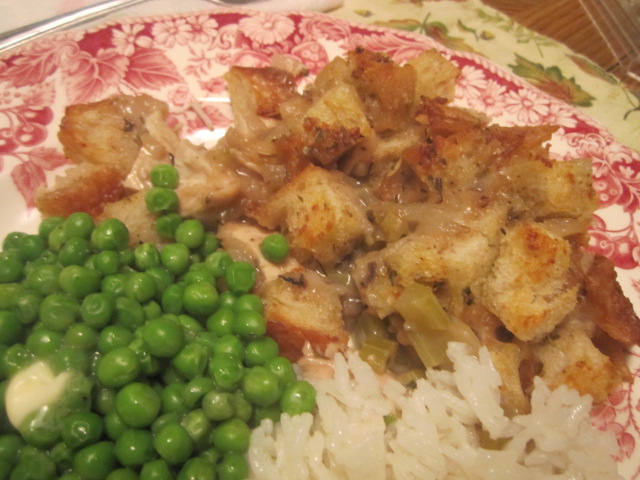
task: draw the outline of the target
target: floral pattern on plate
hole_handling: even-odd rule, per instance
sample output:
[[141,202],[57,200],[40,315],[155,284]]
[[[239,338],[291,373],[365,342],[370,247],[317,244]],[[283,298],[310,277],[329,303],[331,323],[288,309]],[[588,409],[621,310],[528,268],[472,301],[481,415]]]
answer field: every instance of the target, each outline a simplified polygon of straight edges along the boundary
[[[83,31],[74,31],[52,36],[0,58],[0,184],[5,200],[0,219],[2,237],[12,230],[33,230],[39,218],[32,204],[35,190],[48,183],[66,162],[55,136],[66,105],[97,100],[116,93],[148,93],[170,103],[171,121],[196,142],[214,142],[232,122],[223,75],[231,65],[266,66],[273,55],[284,55],[302,62],[313,76],[334,57],[358,46],[387,53],[398,63],[414,57],[425,49],[436,48],[461,68],[454,103],[481,111],[503,125],[536,125],[550,123],[560,126],[553,137],[550,150],[555,158],[587,157],[593,159],[594,183],[601,203],[592,230],[592,249],[611,258],[618,265],[623,289],[635,302],[640,294],[638,231],[640,224],[640,154],[616,142],[606,129],[569,105],[537,89],[477,54],[449,49],[430,38],[402,31],[356,24],[315,13],[278,13],[241,10],[215,10],[205,13],[125,19]],[[627,386],[594,412],[594,421],[599,427],[614,430],[621,444],[618,458],[625,479],[640,477],[639,456],[636,445],[640,437],[639,387]],[[632,363],[633,376],[640,376],[640,362],[635,354]],[[204,117],[193,108],[194,100],[204,113]]]

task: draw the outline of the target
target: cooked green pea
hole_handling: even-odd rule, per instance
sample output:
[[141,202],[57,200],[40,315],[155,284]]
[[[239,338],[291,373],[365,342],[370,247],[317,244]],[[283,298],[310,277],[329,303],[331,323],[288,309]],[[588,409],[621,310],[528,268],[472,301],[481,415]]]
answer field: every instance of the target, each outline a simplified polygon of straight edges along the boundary
[[198,251],[202,258],[206,258],[210,254],[216,251],[221,246],[220,242],[216,236],[211,232],[205,232],[204,240]]
[[275,263],[279,263],[285,260],[289,253],[289,243],[284,235],[277,233],[273,233],[265,237],[261,243],[260,248],[264,257],[271,262]]
[[15,313],[3,309],[0,313],[0,344],[11,345],[19,341],[23,333],[23,324]]
[[43,239],[38,235],[26,235],[22,237],[18,243],[17,248],[20,253],[22,258],[27,261],[33,261],[40,257],[46,249],[46,245]]
[[[139,480],[174,480],[174,477],[166,461],[162,459],[158,459],[144,464],[141,469],[139,475]],[[214,480],[213,476],[210,480]]]
[[62,266],[77,265],[83,266],[85,263],[93,253],[91,244],[85,238],[77,237],[70,237],[61,248],[58,255],[58,260]]
[[167,316],[163,316],[147,322],[142,329],[142,337],[150,353],[158,357],[173,357],[183,348],[185,341],[184,331],[178,323]]
[[83,479],[90,480],[102,480],[106,478],[109,473],[113,470],[116,465],[116,460],[114,452],[114,443],[107,441],[101,441],[85,447],[76,453],[73,460],[73,465],[74,469]]
[[225,354],[233,356],[240,360],[244,360],[244,352],[245,348],[240,338],[234,335],[223,335],[214,340],[213,348],[214,354]]
[[178,226],[183,220],[182,216],[176,212],[170,212],[172,213],[167,213],[158,217],[155,222],[155,228],[158,234],[162,237],[168,239],[175,239],[175,233]]
[[279,383],[278,377],[266,368],[261,366],[256,366],[249,369],[242,380],[242,392],[248,401],[255,405],[262,406],[268,406],[277,402],[282,394],[282,389]]
[[204,328],[200,322],[191,316],[184,314],[179,314],[178,317],[178,322],[183,328],[185,332],[185,338],[189,341],[195,339],[198,334],[204,331]]
[[206,257],[205,262],[205,266],[216,278],[220,278],[224,277],[226,269],[233,263],[233,259],[228,252],[221,250],[217,250]]
[[160,258],[163,266],[167,268],[167,270],[173,274],[179,275],[187,271],[190,264],[190,252],[188,247],[181,243],[174,243],[164,246],[160,253]]
[[21,239],[25,237],[27,234],[23,232],[14,231],[7,234],[2,243],[2,250],[8,250],[13,248],[17,248],[19,243]]
[[59,290],[59,286],[58,279],[62,268],[58,265],[43,264],[36,267],[29,272],[25,280],[26,287],[42,295],[48,295]]
[[115,298],[124,295],[125,286],[127,278],[127,275],[123,273],[116,273],[118,274],[109,275],[105,276],[102,280],[101,289],[102,293],[108,294]]
[[102,387],[96,392],[94,396],[94,406],[96,411],[100,414],[105,415],[110,412],[115,408],[115,402],[116,390],[111,388],[106,388]]
[[185,309],[189,314],[200,318],[208,316],[214,313],[218,306],[218,293],[215,287],[209,283],[194,283],[186,286],[183,291],[182,302]]
[[236,261],[227,266],[224,276],[227,286],[231,292],[237,295],[247,293],[253,288],[256,280],[256,270],[250,263],[243,261]]
[[26,340],[26,346],[34,355],[40,358],[45,358],[52,354],[62,343],[63,335],[61,332],[42,327],[43,328],[34,329],[29,335]]
[[20,425],[19,431],[26,443],[39,449],[44,449],[49,448],[59,441],[61,432],[61,425],[57,418],[57,414],[48,409],[42,408],[27,415]]
[[[187,286],[191,284],[198,283],[207,283],[213,285],[216,283],[216,280],[212,273],[207,270],[204,267],[202,263],[195,263],[187,272],[181,276],[179,280],[182,285]],[[199,268],[193,268],[197,266]]]
[[67,237],[80,237],[85,239],[89,238],[95,226],[93,219],[90,215],[84,212],[76,212],[71,214],[64,220],[63,225]]
[[88,325],[83,323],[77,323],[72,325],[71,325],[64,335],[64,344],[69,347],[87,351],[93,351],[97,345],[98,333]]
[[234,398],[232,394],[228,392],[212,391],[206,393],[202,399],[202,409],[205,415],[212,421],[219,422],[230,418],[235,414],[234,402]]
[[149,430],[135,429],[127,429],[119,436],[115,443],[114,453],[118,461],[125,467],[135,467],[140,466],[153,459],[156,454],[153,443],[153,436]]
[[169,384],[162,389],[160,396],[161,398],[161,411],[164,413],[174,413],[183,414],[187,412],[188,408],[185,404],[183,398],[183,391],[185,387],[185,384],[181,382]]
[[121,325],[132,331],[134,331],[144,325],[146,320],[144,309],[138,301],[128,297],[118,297],[115,301],[115,308],[113,316],[113,323]]
[[144,312],[146,321],[160,317],[163,314],[161,306],[157,302],[152,300],[142,305]]
[[219,307],[221,308],[225,307],[233,309],[234,306],[236,301],[236,296],[227,290],[224,291],[219,293]]
[[172,359],[172,364],[176,371],[182,376],[187,379],[192,379],[202,374],[206,368],[209,358],[209,353],[203,345],[195,342],[191,342],[186,344]]
[[58,374],[65,371],[77,371],[85,374],[89,373],[91,365],[91,358],[88,353],[71,347],[61,346],[52,354],[49,362],[54,373]]
[[223,458],[221,462],[217,465],[217,480],[243,480],[249,476],[249,465],[244,455],[236,453],[228,453]]
[[155,434],[154,441],[154,446],[159,455],[169,464],[174,465],[178,465],[183,463],[189,459],[193,453],[194,447],[193,441],[185,428],[177,423],[169,423],[162,428]]
[[236,313],[233,325],[234,332],[242,338],[247,340],[259,337],[266,334],[266,321],[262,315],[258,312],[250,310],[247,310]]
[[42,300],[39,307],[39,313],[40,321],[44,326],[53,330],[60,331],[65,330],[75,322],[79,312],[79,307],[76,301],[68,295],[55,293],[49,295]]
[[128,245],[130,237],[128,229],[122,221],[114,218],[110,218],[103,221],[95,227],[90,236],[92,244],[99,250],[122,250]]
[[183,465],[178,474],[177,480],[209,480],[215,478],[216,474],[216,466],[202,457],[196,457],[190,459]]
[[236,388],[240,383],[244,374],[244,369],[241,360],[234,356],[224,354],[220,354],[211,358],[209,365],[209,372],[219,387],[226,390],[231,390]]
[[187,408],[193,408],[199,405],[203,396],[214,388],[213,382],[209,377],[199,376],[189,381],[182,389],[182,399]]
[[104,418],[104,428],[108,438],[115,441],[123,432],[129,428],[124,422],[120,416],[117,412],[115,408],[115,400],[114,402],[114,409],[106,414]]
[[202,409],[194,409],[186,414],[181,421],[181,425],[186,429],[193,441],[197,451],[201,451],[209,445],[209,438],[213,430],[213,424],[205,415]]
[[70,447],[63,441],[60,441],[50,449],[49,453],[49,457],[54,461],[59,471],[63,471],[70,470],[72,467],[74,453]]
[[143,271],[148,269],[157,267],[161,265],[160,256],[160,252],[154,244],[150,243],[144,243],[135,248],[134,253],[134,262],[136,269]]
[[85,268],[78,265],[70,265],[63,268],[59,276],[59,283],[62,290],[66,293],[76,298],[81,299],[92,293],[99,291],[101,284],[100,274],[96,271]]
[[139,478],[136,472],[129,468],[119,468],[112,471],[108,475],[105,480],[138,480]]
[[313,412],[316,405],[316,392],[313,386],[308,381],[300,380],[287,385],[285,388],[280,399],[280,406],[283,412],[293,416],[307,412]]
[[149,426],[156,419],[161,407],[161,401],[157,392],[149,385],[139,382],[133,382],[123,387],[116,395],[115,408],[119,416],[122,418],[123,422],[131,427],[140,428]]
[[186,219],[178,225],[175,235],[176,242],[186,245],[190,249],[195,249],[201,246],[205,239],[205,230],[203,224],[199,220],[191,219]]
[[217,426],[212,437],[213,444],[220,452],[227,453],[244,453],[248,449],[251,431],[247,424],[241,420],[236,418],[232,418],[223,422]]
[[24,479],[35,480],[52,480],[56,478],[56,466],[54,461],[44,452],[37,450],[27,456],[21,455],[20,460],[11,473],[10,480],[20,480]]
[[104,250],[94,255],[94,266],[103,276],[110,275],[114,274],[118,272],[120,267],[120,257],[117,251],[110,250]]
[[1,435],[0,436],[0,459],[4,459],[9,460],[12,464],[17,463],[19,454],[25,443],[21,436],[16,433],[6,433]]
[[59,252],[62,247],[68,238],[65,232],[62,224],[52,229],[47,239],[47,242],[50,250],[54,252]]
[[279,347],[277,343],[273,338],[267,336],[263,336],[250,341],[246,344],[244,354],[244,361],[247,366],[265,365],[267,361],[278,356],[279,352]]
[[233,307],[234,311],[238,312],[248,310],[254,311],[260,313],[262,313],[264,307],[262,299],[256,294],[247,293],[239,296],[233,303]]
[[153,167],[150,171],[150,179],[153,186],[158,187],[164,187],[174,189],[179,185],[179,172],[173,165],[167,164],[160,164]]
[[67,416],[64,420],[62,425],[61,436],[66,445],[72,449],[82,448],[98,441],[102,436],[104,428],[104,421],[98,414],[91,412],[75,412]]
[[293,369],[293,366],[287,357],[278,356],[276,358],[271,358],[264,363],[265,368],[276,376],[280,382],[280,386],[283,388],[296,380],[296,373]]
[[23,273],[23,262],[16,256],[10,255],[3,251],[0,255],[0,283],[9,283],[16,282],[22,279]]
[[131,342],[134,336],[133,332],[121,325],[108,325],[99,333],[97,348],[100,353],[105,354],[116,348],[128,346]]
[[0,371],[9,376],[13,375],[24,368],[33,361],[33,353],[27,349],[25,345],[21,344],[15,344],[8,347],[4,351],[0,364]]
[[47,240],[52,230],[58,226],[63,224],[65,220],[64,217],[58,216],[53,216],[43,219],[40,223],[38,229],[38,233],[42,238],[43,240]]
[[160,302],[165,291],[170,285],[174,284],[174,276],[169,272],[167,268],[162,266],[158,266],[146,270],[145,273],[149,275],[154,280],[156,293],[154,299],[159,302]]
[[165,213],[178,211],[179,203],[179,198],[174,190],[166,187],[153,187],[147,191],[145,195],[145,201],[148,210],[153,213]]
[[163,310],[167,313],[175,314],[176,315],[182,313],[183,303],[182,299],[183,297],[184,287],[178,284],[174,284],[167,287],[162,296],[161,303]]
[[207,318],[206,325],[208,330],[218,336],[230,335],[234,333],[233,326],[235,315],[231,308],[225,307],[221,307],[214,313]]
[[128,276],[125,286],[125,295],[138,302],[143,303],[153,298],[156,292],[155,288],[156,286],[155,282],[152,276],[143,272],[135,272]]
[[38,317],[40,305],[43,299],[43,296],[36,292],[29,289],[23,289],[15,298],[11,310],[18,318],[22,323],[26,325],[34,323]]
[[137,337],[133,339],[129,345],[129,348],[135,352],[140,362],[141,370],[140,370],[143,375],[147,377],[152,377],[160,372],[162,366],[158,358],[150,354],[143,339],[136,333]]
[[101,329],[110,323],[113,314],[115,310],[115,302],[112,296],[108,294],[99,292],[88,295],[84,298],[80,308],[80,315],[82,319],[87,325],[96,329]]
[[264,419],[269,419],[275,424],[279,422],[282,412],[280,408],[278,402],[273,404],[265,407],[260,406],[256,406],[253,412],[252,425],[259,426]]
[[137,377],[141,369],[141,364],[136,352],[127,346],[122,346],[111,350],[99,359],[96,369],[96,375],[98,379],[104,386],[114,388],[121,387],[130,383]]

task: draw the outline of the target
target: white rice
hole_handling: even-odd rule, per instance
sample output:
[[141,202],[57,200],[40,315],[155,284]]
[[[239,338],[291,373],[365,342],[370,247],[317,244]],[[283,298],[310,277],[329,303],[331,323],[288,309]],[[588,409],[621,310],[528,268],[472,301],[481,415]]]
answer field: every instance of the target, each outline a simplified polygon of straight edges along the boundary
[[[253,432],[248,456],[251,468],[251,480],[290,480],[477,479],[497,480],[558,479],[620,479],[613,456],[618,451],[614,434],[597,430],[590,422],[591,399],[565,387],[551,391],[536,377],[530,414],[507,418],[499,404],[500,378],[484,348],[478,358],[469,353],[465,345],[452,343],[447,352],[454,365],[454,373],[433,370],[420,380],[414,390],[408,390],[392,379],[379,377],[354,353],[334,357],[334,379],[311,380],[318,392],[318,407],[316,415],[283,416],[279,425],[266,420]],[[503,439],[504,446],[500,451],[479,447],[479,425],[494,440]],[[393,414],[397,419],[387,427],[383,418]]]

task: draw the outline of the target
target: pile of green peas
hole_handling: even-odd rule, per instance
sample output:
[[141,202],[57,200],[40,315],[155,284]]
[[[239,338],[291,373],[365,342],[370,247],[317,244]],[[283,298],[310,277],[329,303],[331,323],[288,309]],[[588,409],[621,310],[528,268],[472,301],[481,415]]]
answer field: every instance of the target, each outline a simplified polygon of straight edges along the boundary
[[[234,260],[199,220],[182,218],[177,212],[177,170],[167,164],[151,170],[152,187],[147,194],[147,208],[156,214],[156,231],[169,242],[160,246],[145,243],[131,249],[127,227],[117,219],[107,219],[98,224],[85,212],[43,219],[37,234],[11,233],[4,239],[0,256],[0,480],[76,480],[165,480],[234,480],[246,478],[250,470],[245,457],[252,429],[267,417],[277,422],[282,412],[292,415],[315,410],[315,391],[309,382],[298,380],[290,360],[280,355],[277,343],[267,335],[262,300],[252,292],[257,273],[250,263]],[[32,414],[16,429],[7,419],[4,395],[13,376],[39,359],[47,363],[55,374],[72,372],[62,398]],[[272,261],[280,261],[287,255],[279,237]]]

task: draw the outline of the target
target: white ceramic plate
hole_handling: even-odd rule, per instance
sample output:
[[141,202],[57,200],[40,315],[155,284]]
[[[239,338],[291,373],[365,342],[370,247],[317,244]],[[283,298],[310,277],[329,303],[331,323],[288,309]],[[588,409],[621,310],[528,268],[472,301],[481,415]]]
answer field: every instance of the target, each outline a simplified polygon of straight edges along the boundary
[[[218,10],[205,13],[121,20],[88,30],[63,33],[34,43],[0,58],[0,190],[2,197],[0,212],[0,237],[12,231],[35,231],[40,216],[33,206],[34,190],[52,180],[55,172],[66,164],[55,135],[66,104],[95,101],[116,93],[148,93],[169,103],[173,120],[185,126],[183,133],[196,142],[214,143],[232,121],[223,75],[231,65],[266,66],[274,53],[292,56],[305,64],[314,75],[332,58],[358,46],[387,53],[398,63],[418,55],[423,49],[436,48],[461,68],[455,103],[489,114],[496,122],[506,125],[558,124],[560,128],[551,141],[551,154],[557,158],[589,157],[593,160],[595,184],[601,204],[593,229],[591,248],[611,258],[618,267],[621,283],[628,296],[635,302],[640,294],[638,231],[640,224],[640,154],[616,142],[606,129],[571,106],[549,96],[478,55],[449,50],[428,37],[346,22],[318,13],[276,13]],[[623,388],[593,414],[598,427],[615,431],[620,444],[619,461],[622,474],[629,480],[640,477],[640,408],[638,386]],[[208,128],[189,106],[194,97],[201,103],[214,129]],[[631,360],[634,377],[640,376],[640,364],[637,353]]]

